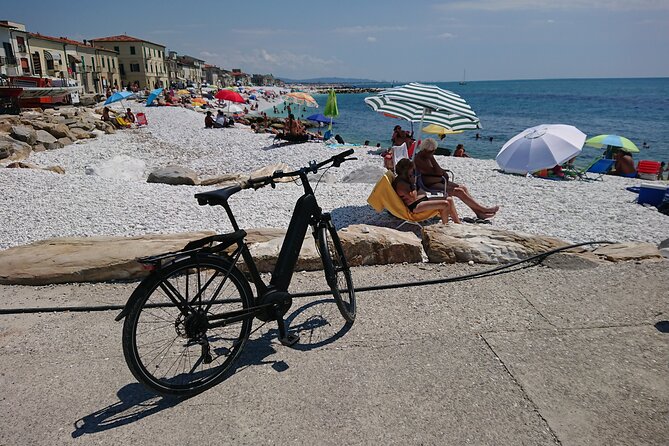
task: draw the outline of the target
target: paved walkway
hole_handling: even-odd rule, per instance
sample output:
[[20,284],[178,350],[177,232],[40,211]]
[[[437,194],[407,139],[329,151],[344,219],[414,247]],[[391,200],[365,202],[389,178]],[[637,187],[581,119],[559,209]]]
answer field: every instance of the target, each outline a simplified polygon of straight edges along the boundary
[[[551,267],[536,267],[494,277],[446,285],[359,294],[359,318],[349,331],[343,325],[333,302],[297,300],[291,310],[293,326],[302,332],[298,349],[285,348],[276,341],[276,329],[269,323],[254,333],[232,377],[201,395],[182,401],[153,396],[134,380],[123,360],[120,340],[122,324],[113,321],[114,313],[64,313],[0,316],[0,444],[133,444],[413,444],[568,445],[669,445],[669,268],[667,262],[588,267],[554,260]],[[135,284],[86,284],[40,287],[0,287],[1,307],[123,303]],[[430,264],[356,268],[355,283],[365,285],[456,275],[473,271],[475,266]],[[295,290],[324,289],[318,273],[296,273]]]

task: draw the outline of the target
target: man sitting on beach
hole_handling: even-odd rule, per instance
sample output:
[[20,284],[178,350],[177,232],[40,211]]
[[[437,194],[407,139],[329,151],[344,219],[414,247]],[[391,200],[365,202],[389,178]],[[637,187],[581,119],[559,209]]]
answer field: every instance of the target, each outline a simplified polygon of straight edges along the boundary
[[206,112],[205,123],[205,128],[214,128],[215,126],[215,122],[212,116],[211,110]]
[[447,176],[447,172],[439,166],[434,156],[437,146],[437,142],[432,138],[428,138],[421,143],[420,152],[417,153],[414,159],[416,170],[421,176],[422,181],[425,187],[429,189],[444,188],[444,195],[457,197],[473,210],[479,219],[487,219],[493,217],[499,209],[500,206],[486,207],[478,203],[471,195],[466,187],[457,183],[446,180]]
[[619,150],[614,153],[615,165],[615,171],[616,175],[624,176],[628,176],[628,177],[636,175],[636,171],[634,166],[634,162],[632,157],[629,153]]

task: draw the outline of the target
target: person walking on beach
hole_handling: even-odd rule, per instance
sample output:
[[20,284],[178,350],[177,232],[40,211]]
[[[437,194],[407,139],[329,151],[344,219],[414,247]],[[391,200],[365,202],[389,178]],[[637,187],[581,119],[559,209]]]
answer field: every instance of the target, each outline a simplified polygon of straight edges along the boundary
[[474,212],[479,219],[487,219],[492,217],[499,211],[499,206],[487,207],[480,204],[474,199],[465,186],[451,181],[447,181],[447,172],[441,168],[434,157],[437,146],[437,142],[432,138],[427,138],[421,145],[421,150],[416,155],[414,159],[416,170],[420,173],[424,186],[429,189],[444,187],[444,196],[450,196],[457,197]]
[[396,168],[397,177],[392,181],[393,188],[403,201],[410,212],[419,212],[433,210],[438,210],[443,224],[447,224],[450,218],[457,224],[461,223],[454,204],[453,199],[449,197],[430,199],[424,194],[419,194],[415,185],[415,174],[413,162],[407,158],[403,158],[397,163]]

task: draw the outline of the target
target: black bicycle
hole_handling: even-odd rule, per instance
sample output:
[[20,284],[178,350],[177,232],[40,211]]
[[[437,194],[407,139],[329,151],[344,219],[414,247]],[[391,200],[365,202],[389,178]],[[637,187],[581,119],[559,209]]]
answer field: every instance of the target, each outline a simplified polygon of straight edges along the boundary
[[[245,183],[195,195],[200,205],[223,205],[235,232],[216,235],[190,242],[180,251],[139,259],[151,272],[137,287],[116,320],[125,318],[122,339],[124,355],[131,372],[138,380],[159,393],[186,396],[201,392],[223,381],[243,349],[254,319],[277,322],[280,343],[291,346],[298,341],[298,336],[288,332],[284,316],[292,305],[292,297],[288,290],[307,229],[311,226],[316,245],[321,257],[326,280],[341,314],[348,324],[353,323],[356,313],[356,302],[351,274],[338,235],[329,215],[319,207],[307,175],[329,165],[336,167],[349,160],[353,150],[348,150],[320,163],[313,161],[307,166],[293,172],[276,171],[270,176],[252,179]],[[229,197],[245,188],[276,187],[275,181],[281,178],[299,178],[305,192],[297,201],[269,285],[263,281],[245,242],[246,232],[239,227],[228,203]],[[246,275],[236,266],[240,256],[245,266]],[[247,276],[255,286],[256,294],[252,292]]]

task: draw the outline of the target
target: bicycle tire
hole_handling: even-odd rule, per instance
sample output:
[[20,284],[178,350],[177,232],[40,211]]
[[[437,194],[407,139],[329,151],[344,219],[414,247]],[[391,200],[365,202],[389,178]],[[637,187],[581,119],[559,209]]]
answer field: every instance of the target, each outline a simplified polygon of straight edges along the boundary
[[335,301],[343,318],[349,323],[353,323],[356,316],[356,300],[352,277],[336,229],[329,219],[326,223],[319,228],[319,232],[317,246],[321,256],[326,280],[332,292]]
[[[248,309],[253,301],[253,295],[245,277],[231,262],[219,257],[207,256],[194,256],[175,262],[153,273],[142,282],[136,291],[139,297],[135,300],[124,321],[122,342],[125,359],[130,370],[137,380],[160,394],[187,396],[199,393],[221,382],[243,349],[250,332],[253,316],[225,327],[210,328],[207,324],[202,330],[202,315],[213,315],[230,311]],[[172,293],[170,286],[193,304],[183,311],[173,304],[166,292]],[[200,333],[194,336],[189,335],[188,331]],[[150,304],[166,305],[156,307]],[[216,302],[207,305],[212,299]]]

